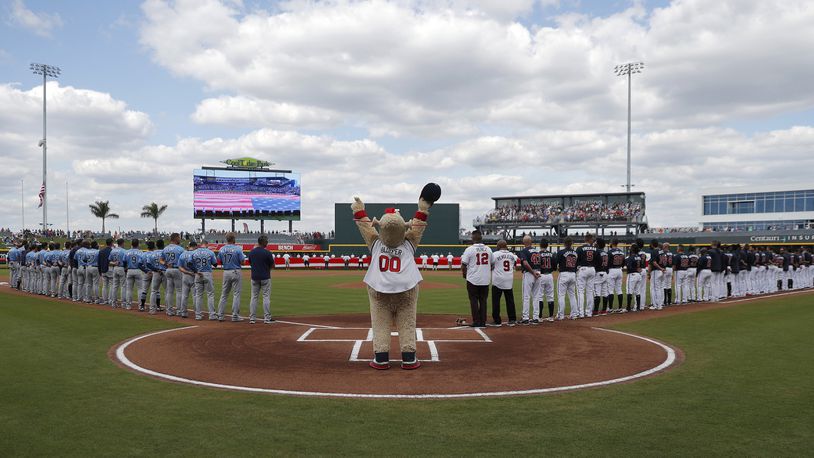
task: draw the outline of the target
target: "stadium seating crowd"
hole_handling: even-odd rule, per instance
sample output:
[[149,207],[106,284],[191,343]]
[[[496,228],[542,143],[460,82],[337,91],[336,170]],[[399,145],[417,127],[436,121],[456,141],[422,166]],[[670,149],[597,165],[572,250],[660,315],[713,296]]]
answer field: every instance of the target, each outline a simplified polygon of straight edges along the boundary
[[476,219],[476,225],[485,223],[512,222],[522,223],[526,222],[549,223],[587,222],[600,221],[637,221],[643,214],[642,205],[638,203],[622,202],[605,204],[600,201],[584,201],[566,207],[556,204],[545,204],[514,206],[506,206],[494,209],[489,212],[482,218]]

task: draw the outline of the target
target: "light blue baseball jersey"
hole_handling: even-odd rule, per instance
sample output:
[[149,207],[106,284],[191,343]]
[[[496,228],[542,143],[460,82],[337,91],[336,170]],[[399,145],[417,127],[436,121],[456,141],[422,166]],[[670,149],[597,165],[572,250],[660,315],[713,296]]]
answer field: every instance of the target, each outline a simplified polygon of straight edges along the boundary
[[112,266],[117,267],[124,267],[124,258],[126,251],[120,247],[116,248],[112,249],[109,255],[109,262]]
[[192,261],[192,255],[193,251],[187,250],[182,253],[179,258],[178,265],[186,270],[191,271],[195,271],[194,265]]
[[91,257],[90,266],[94,267],[98,267],[99,249],[93,249],[93,248],[89,250],[91,255]]
[[146,272],[151,271],[157,271],[155,264],[158,263],[158,256],[156,251],[146,251],[141,253],[141,256],[139,266],[140,269]]
[[185,251],[183,247],[175,244],[171,244],[165,247],[161,253],[161,257],[160,259],[164,261],[164,266],[167,268],[177,268],[178,259],[183,252]]
[[220,261],[224,270],[237,270],[241,269],[245,258],[242,248],[233,244],[222,246],[217,255],[219,261]]
[[167,266],[163,265],[159,262],[163,251],[162,249],[157,249],[152,252],[150,257],[151,267],[152,271],[159,271],[163,272],[167,270]]
[[26,260],[26,265],[30,266],[34,266],[36,264],[36,260],[37,256],[36,252],[30,251],[26,254],[25,262]]
[[15,262],[19,260],[19,252],[18,248],[14,247],[9,250],[9,251],[7,255],[7,258],[9,262]]
[[142,260],[142,251],[137,248],[131,248],[125,252],[124,261],[124,266],[128,269],[140,269]]
[[90,250],[89,249],[82,247],[76,251],[75,255],[75,259],[79,268],[86,267],[87,267],[86,258],[86,252]]
[[194,270],[197,272],[212,272],[212,268],[218,264],[214,252],[205,247],[201,247],[192,252],[192,261],[194,264]]
[[37,262],[38,260],[38,265],[45,265],[45,262],[46,256],[48,252],[44,250],[42,250],[38,253]]

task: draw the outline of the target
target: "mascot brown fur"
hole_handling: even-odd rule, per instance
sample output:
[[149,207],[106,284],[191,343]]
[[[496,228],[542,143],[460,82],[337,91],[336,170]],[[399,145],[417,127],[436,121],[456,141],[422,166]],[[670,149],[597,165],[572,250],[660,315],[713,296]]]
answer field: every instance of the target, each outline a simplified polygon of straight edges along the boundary
[[370,219],[365,212],[364,204],[359,197],[354,197],[354,202],[351,206],[355,220],[362,236],[371,253],[370,263],[365,279],[370,303],[371,325],[373,335],[374,361],[369,365],[376,369],[390,369],[389,354],[391,338],[391,328],[394,324],[398,332],[403,369],[416,369],[421,365],[416,356],[416,309],[421,275],[415,263],[415,251],[420,242],[425,229],[430,206],[440,197],[440,187],[431,183],[424,188],[418,203],[418,210],[411,222],[405,222],[397,209],[390,209],[379,219]]

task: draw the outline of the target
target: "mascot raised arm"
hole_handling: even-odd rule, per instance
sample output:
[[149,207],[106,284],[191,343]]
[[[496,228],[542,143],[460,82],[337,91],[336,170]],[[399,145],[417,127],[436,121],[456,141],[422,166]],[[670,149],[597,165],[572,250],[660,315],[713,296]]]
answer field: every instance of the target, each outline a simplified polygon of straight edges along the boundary
[[381,218],[371,220],[366,213],[364,204],[359,197],[354,197],[354,202],[351,206],[355,221],[366,244],[371,253],[370,263],[364,279],[368,290],[373,338],[374,359],[369,365],[375,369],[384,370],[390,368],[389,356],[391,337],[391,328],[394,324],[398,333],[402,360],[401,369],[412,370],[421,366],[416,354],[416,310],[419,287],[422,277],[415,262],[415,253],[426,227],[430,207],[440,198],[441,190],[437,184],[429,183],[423,188],[418,203],[418,210],[410,221],[406,223],[397,209],[389,208]]

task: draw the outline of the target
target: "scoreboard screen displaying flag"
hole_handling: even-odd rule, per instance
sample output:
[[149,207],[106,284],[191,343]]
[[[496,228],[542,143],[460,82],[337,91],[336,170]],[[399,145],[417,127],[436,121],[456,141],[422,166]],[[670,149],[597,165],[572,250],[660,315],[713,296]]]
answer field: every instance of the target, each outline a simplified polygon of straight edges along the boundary
[[261,219],[300,220],[301,202],[300,174],[296,173],[287,173],[267,171],[224,170],[194,169],[193,188],[195,218],[218,219]]

